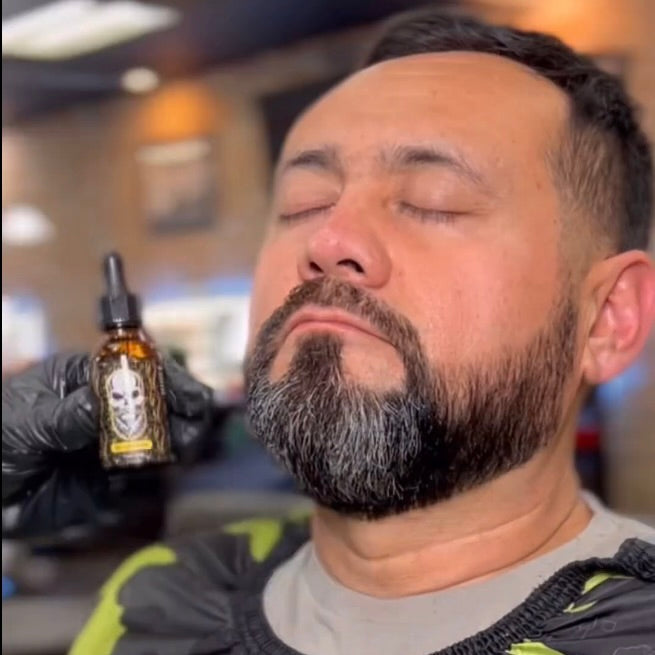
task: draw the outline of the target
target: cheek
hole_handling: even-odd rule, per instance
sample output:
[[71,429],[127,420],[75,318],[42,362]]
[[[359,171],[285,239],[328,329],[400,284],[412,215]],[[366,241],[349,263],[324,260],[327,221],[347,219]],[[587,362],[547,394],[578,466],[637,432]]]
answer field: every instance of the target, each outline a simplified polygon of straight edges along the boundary
[[249,353],[252,348],[255,339],[263,323],[270,317],[272,313],[282,305],[290,291],[300,283],[297,271],[297,258],[291,250],[282,248],[272,243],[267,243],[261,250],[254,273],[253,286],[249,317],[249,335],[247,349]]
[[[434,282],[428,287],[408,289],[405,297],[413,297],[413,305],[419,309],[423,343],[431,360],[454,365],[495,356],[502,350],[508,348],[515,349],[522,344],[527,344],[547,322],[557,288],[552,273],[544,273],[525,259],[495,254],[491,256],[479,252],[462,254],[453,261],[444,257],[438,267],[432,262],[424,270],[408,272],[407,279],[430,279]],[[462,267],[462,261],[470,262]]]

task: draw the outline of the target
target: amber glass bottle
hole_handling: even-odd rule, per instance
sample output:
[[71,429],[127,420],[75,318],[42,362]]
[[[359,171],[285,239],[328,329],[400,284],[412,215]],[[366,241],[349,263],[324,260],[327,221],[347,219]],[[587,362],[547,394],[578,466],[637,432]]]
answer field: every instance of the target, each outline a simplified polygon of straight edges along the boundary
[[94,389],[100,401],[100,452],[102,464],[107,469],[161,464],[173,461],[168,430],[163,370],[160,357],[152,341],[142,329],[141,315],[138,298],[127,290],[120,256],[114,252],[106,257],[104,269],[107,291],[100,301],[101,326],[107,335],[93,359],[92,379]]

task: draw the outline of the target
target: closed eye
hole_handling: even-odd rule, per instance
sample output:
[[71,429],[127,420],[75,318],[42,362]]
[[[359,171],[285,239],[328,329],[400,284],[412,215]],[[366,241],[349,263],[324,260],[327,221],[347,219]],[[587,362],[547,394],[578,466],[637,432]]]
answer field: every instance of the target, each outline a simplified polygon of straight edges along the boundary
[[457,212],[440,210],[423,208],[404,202],[400,202],[398,206],[401,211],[411,216],[427,221],[434,221],[447,222],[455,220],[459,216],[460,216],[465,212]]
[[279,213],[279,220],[285,222],[290,222],[312,217],[318,215],[327,211],[333,207],[334,203],[331,204],[313,207],[295,212],[283,213]]

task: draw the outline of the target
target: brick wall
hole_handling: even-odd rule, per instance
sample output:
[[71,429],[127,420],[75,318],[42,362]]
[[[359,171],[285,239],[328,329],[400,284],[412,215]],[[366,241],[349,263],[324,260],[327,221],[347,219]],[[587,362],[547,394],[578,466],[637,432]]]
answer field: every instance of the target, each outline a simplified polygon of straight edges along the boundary
[[[3,130],[2,208],[18,203],[34,204],[56,224],[56,239],[39,247],[2,249],[3,293],[30,292],[44,300],[57,348],[91,348],[96,341],[95,306],[101,289],[100,262],[103,254],[114,247],[124,254],[133,286],[143,291],[174,274],[190,283],[214,276],[250,273],[264,229],[267,189],[271,168],[265,131],[257,100],[261,95],[334,77],[350,68],[365,40],[366,31],[357,30],[274,52],[195,78],[165,85],[160,91],[146,98],[126,97],[81,106]],[[153,235],[146,226],[135,154],[141,145],[196,136],[211,137],[216,145],[215,179],[218,192],[215,225],[210,229],[178,236]]]

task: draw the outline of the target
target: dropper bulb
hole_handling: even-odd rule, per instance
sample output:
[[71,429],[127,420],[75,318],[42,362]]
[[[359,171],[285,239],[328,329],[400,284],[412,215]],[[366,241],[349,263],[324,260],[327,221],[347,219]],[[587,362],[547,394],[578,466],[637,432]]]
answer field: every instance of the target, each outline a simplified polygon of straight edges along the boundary
[[124,327],[141,327],[141,316],[139,299],[127,289],[122,258],[117,252],[113,251],[105,256],[103,262],[103,271],[106,289],[106,293],[100,298],[100,319],[101,327],[105,330]]
[[112,299],[127,293],[122,259],[118,253],[112,252],[106,256],[104,264],[104,271],[107,293]]

